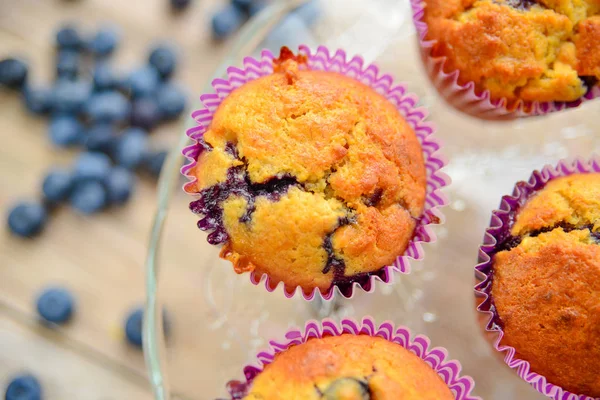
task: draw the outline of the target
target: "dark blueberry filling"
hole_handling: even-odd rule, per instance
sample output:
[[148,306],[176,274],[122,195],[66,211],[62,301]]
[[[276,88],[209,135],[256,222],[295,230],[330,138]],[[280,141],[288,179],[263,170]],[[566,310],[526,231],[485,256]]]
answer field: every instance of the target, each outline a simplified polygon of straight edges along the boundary
[[225,152],[233,157],[233,158],[238,159],[239,159],[239,156],[237,148],[235,144],[231,142],[227,142],[225,146]]
[[364,199],[364,203],[369,207],[376,207],[380,202],[382,198],[383,194],[383,189],[379,188],[377,188],[372,195]]
[[353,399],[367,400],[371,400],[371,395],[369,386],[367,382],[361,379],[345,377],[334,380],[323,392],[316,387],[315,388],[321,397],[322,400],[341,400],[343,395],[350,393],[354,394]]
[[509,6],[519,10],[528,10],[538,3],[534,0],[505,0],[505,4],[509,5]]
[[331,232],[325,236],[323,243],[323,247],[327,253],[327,261],[325,266],[322,272],[325,274],[332,270],[333,270],[334,274],[334,283],[340,278],[344,278],[345,263],[344,260],[336,256],[333,249],[332,241],[332,237],[335,232],[341,227],[350,224],[354,222],[353,218],[347,216],[338,219],[338,223],[336,228]]
[[587,91],[586,94],[590,92],[594,86],[595,86],[599,83],[599,79],[594,76],[579,76],[579,77],[587,87]]
[[[552,226],[546,227],[531,232],[526,236],[531,237],[536,237],[543,233],[546,233],[558,228],[562,228],[566,232],[570,232],[576,230],[583,230],[587,229],[590,230],[592,238],[597,242],[600,237],[600,232],[593,232],[593,225],[591,224],[580,226],[575,225],[563,222],[561,222]],[[496,247],[496,253],[504,250],[510,250],[518,246],[522,242],[523,237],[510,235]]]

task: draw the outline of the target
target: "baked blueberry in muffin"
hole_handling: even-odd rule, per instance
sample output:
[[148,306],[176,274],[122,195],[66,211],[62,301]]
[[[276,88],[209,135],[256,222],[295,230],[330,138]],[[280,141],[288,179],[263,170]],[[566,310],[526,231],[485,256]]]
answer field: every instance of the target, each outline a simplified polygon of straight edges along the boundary
[[562,387],[571,392],[596,398],[600,396],[600,173],[572,175],[552,180],[526,202],[517,213],[509,236],[500,246],[493,259],[493,276],[491,296],[499,318],[498,322],[504,332],[502,344],[514,347],[518,357],[529,362],[532,371],[544,376],[549,382]]
[[340,336],[333,336],[310,340],[305,343],[292,347],[276,356],[274,361],[255,377],[244,400],[399,400],[445,400],[454,399],[454,395],[436,372],[421,359],[400,345],[379,337],[345,334]]
[[415,226],[423,211],[426,188],[426,175],[421,147],[413,130],[392,103],[369,87],[343,74],[306,69],[305,60],[284,50],[280,59],[276,60],[274,73],[247,83],[232,92],[219,106],[201,144],[203,148],[193,174],[198,180],[186,190],[200,194],[200,199],[191,204],[192,211],[204,215],[198,227],[209,232],[208,242],[223,245],[221,256],[233,262],[236,272],[255,271],[259,276],[267,273],[274,285],[282,281],[291,291],[300,285],[306,293],[318,288],[322,291],[367,275],[389,265],[404,252],[413,236]]
[[600,0],[426,0],[425,22],[429,25],[427,39],[437,41],[432,50],[432,57],[446,57],[445,72],[459,71],[459,84],[474,82],[477,91],[489,90],[493,99],[507,98],[512,103],[518,100],[531,101],[574,101],[586,94],[593,86],[597,85],[600,73]]

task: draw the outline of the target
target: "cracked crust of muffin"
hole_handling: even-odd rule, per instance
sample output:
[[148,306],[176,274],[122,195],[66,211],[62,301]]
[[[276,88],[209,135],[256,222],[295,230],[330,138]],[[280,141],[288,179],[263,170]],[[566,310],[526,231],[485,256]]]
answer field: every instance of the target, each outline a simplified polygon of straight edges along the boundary
[[504,332],[502,343],[514,347],[519,358],[526,360],[531,364],[531,370],[545,376],[550,382],[577,394],[584,394],[595,398],[600,396],[600,297],[600,173],[572,175],[552,180],[529,200],[519,212],[510,233],[521,240],[514,247],[499,252],[494,256],[493,267],[492,297]]
[[446,57],[445,72],[450,73],[459,69],[459,83],[464,84],[474,81],[477,91],[489,90],[493,99],[507,98],[510,105],[519,100],[528,102],[573,101],[583,96],[600,78],[600,0],[427,0],[424,19],[429,28],[427,39],[437,41],[432,50],[432,57]]
[[[222,200],[216,209],[225,234],[218,240],[224,244],[221,256],[232,261],[237,272],[252,271],[268,275],[274,283],[283,282],[289,288],[302,287],[306,293],[318,287],[322,292],[338,282],[349,282],[354,275],[374,272],[391,263],[404,252],[412,238],[416,222],[423,212],[426,189],[426,176],[422,151],[414,131],[390,102],[368,86],[339,73],[307,70],[301,59],[282,51],[282,58],[275,61],[275,73],[247,83],[230,94],[217,109],[210,127],[203,137],[207,148],[200,156],[194,173],[197,178],[196,191],[201,193],[219,186]],[[258,184],[268,188],[258,192]]]
[[[421,359],[401,346],[378,337],[345,334],[340,336],[331,336],[320,339],[312,339],[302,344],[292,347],[276,356],[274,361],[266,367],[253,381],[248,394],[243,400],[299,400],[346,399],[369,400],[449,400],[454,398],[450,390],[437,373]],[[335,390],[335,396],[330,393]]]

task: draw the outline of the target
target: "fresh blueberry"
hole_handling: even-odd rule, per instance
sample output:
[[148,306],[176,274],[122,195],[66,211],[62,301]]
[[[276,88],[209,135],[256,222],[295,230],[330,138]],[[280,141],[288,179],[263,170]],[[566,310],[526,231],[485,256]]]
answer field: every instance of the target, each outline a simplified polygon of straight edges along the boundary
[[53,97],[54,103],[53,107],[54,111],[61,113],[79,113],[83,108],[86,102],[89,98],[91,94],[91,86],[88,82],[80,81],[72,81],[64,79],[59,79],[53,89]]
[[132,105],[131,114],[131,125],[139,127],[148,131],[152,130],[161,120],[161,115],[159,107],[156,100],[151,97],[145,97],[134,100]]
[[82,142],[84,133],[83,128],[79,121],[74,117],[65,115],[63,116],[57,116],[51,120],[49,128],[49,136],[52,142],[59,147],[67,147],[76,145]]
[[74,184],[73,174],[69,171],[62,168],[54,168],[45,177],[42,184],[42,190],[44,197],[52,203],[58,203],[64,201],[68,198]]
[[52,107],[53,103],[53,93],[50,89],[44,88],[38,88],[26,87],[23,91],[23,98],[26,106],[29,111],[35,114],[44,114],[50,111]]
[[251,5],[257,1],[255,0],[231,0],[231,4],[238,8],[240,10],[244,12],[248,12]]
[[18,236],[25,237],[32,237],[41,232],[44,227],[47,220],[47,211],[42,205],[36,202],[21,202],[11,209],[8,216],[8,226],[12,233]]
[[108,64],[104,63],[99,63],[101,64],[96,65],[93,74],[94,88],[99,91],[107,90],[117,88],[119,81],[112,67]]
[[74,179],[78,182],[93,181],[102,183],[106,183],[112,167],[110,158],[106,154],[95,152],[84,152],[79,155],[75,162],[73,169]]
[[135,179],[133,173],[122,167],[116,167],[111,170],[106,183],[108,195],[109,204],[123,204],[128,201],[133,191],[135,183]]
[[225,38],[234,32],[241,26],[244,21],[244,13],[238,8],[230,4],[214,14],[211,20],[213,37],[217,39],[223,39]]
[[152,176],[157,177],[159,176],[162,168],[166,159],[168,152],[164,150],[148,153],[144,159],[143,166],[145,170],[149,172]]
[[124,121],[129,117],[131,110],[131,106],[128,100],[124,95],[117,91],[106,91],[93,94],[88,100],[84,107],[86,116],[93,122],[120,122]]
[[25,374],[14,377],[8,384],[5,394],[5,400],[42,400],[42,388],[37,378],[29,374]]
[[170,0],[170,3],[173,10],[177,11],[181,11],[185,9],[190,5],[191,1],[192,0]]
[[177,58],[174,49],[167,45],[162,44],[156,47],[152,50],[149,56],[149,64],[156,69],[160,76],[164,79],[169,78],[175,70],[177,62]]
[[56,66],[57,78],[73,79],[79,75],[81,61],[81,57],[80,53],[70,50],[64,50],[57,54]]
[[[130,312],[125,321],[125,333],[128,342],[141,349],[143,340],[142,334],[144,314],[144,310],[140,307],[130,310]],[[169,336],[171,326],[169,317],[166,311],[163,310],[163,330],[166,337]]]
[[119,40],[119,35],[117,31],[114,27],[102,27],[96,34],[92,39],[89,44],[89,50],[94,54],[98,56],[105,56],[111,54],[114,50],[118,44]]
[[129,76],[127,84],[133,97],[143,97],[153,95],[157,88],[159,83],[159,76],[157,70],[148,66],[135,71]]
[[37,310],[42,319],[48,322],[59,324],[63,324],[70,320],[74,309],[74,299],[70,292],[66,289],[57,287],[53,287],[44,290],[37,299]]
[[66,26],[58,30],[56,34],[56,44],[59,49],[78,50],[82,47],[83,41],[79,33],[75,27],[71,26]]
[[95,181],[84,181],[80,182],[77,182],[70,197],[70,203],[72,207],[83,214],[90,215],[98,212],[104,209],[108,203],[108,195],[105,186],[99,182]]
[[179,117],[186,107],[186,97],[183,91],[173,84],[165,84],[160,86],[156,94],[156,98],[160,112],[163,118],[167,119],[171,119]]
[[0,61],[0,84],[6,86],[10,88],[19,89],[25,84],[27,78],[28,72],[28,68],[27,64],[23,61],[18,59],[12,58],[7,58]]
[[115,133],[114,128],[110,124],[100,123],[89,128],[85,137],[83,143],[88,151],[96,152],[109,153],[111,150],[115,140]]
[[113,157],[118,164],[129,169],[134,169],[141,165],[147,153],[148,143],[147,133],[143,130],[139,128],[129,128],[123,132],[117,141],[114,148]]

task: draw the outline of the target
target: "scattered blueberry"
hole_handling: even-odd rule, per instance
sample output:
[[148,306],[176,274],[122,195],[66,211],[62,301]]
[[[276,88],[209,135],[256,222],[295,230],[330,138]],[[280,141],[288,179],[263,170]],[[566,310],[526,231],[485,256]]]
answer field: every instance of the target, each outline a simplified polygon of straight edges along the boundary
[[239,9],[244,12],[248,12],[251,5],[257,1],[254,0],[231,0],[231,4],[238,8]]
[[111,150],[115,140],[115,133],[114,128],[109,124],[101,123],[92,126],[88,130],[83,143],[88,151],[96,152],[109,153]]
[[223,9],[215,13],[212,18],[212,27],[213,37],[217,39],[223,39],[233,33],[241,26],[244,21],[244,13],[238,8],[230,4]]
[[85,105],[85,113],[91,122],[120,122],[124,121],[129,117],[131,110],[131,106],[128,100],[124,95],[117,91],[106,91],[94,94],[90,97]]
[[93,74],[94,88],[99,91],[113,89],[118,86],[119,81],[114,71],[110,65],[106,63],[99,63],[95,68]]
[[53,97],[54,103],[53,107],[54,111],[62,113],[78,113],[83,109],[84,105],[91,95],[91,86],[88,82],[80,81],[72,81],[64,79],[59,79],[53,89]]
[[93,53],[98,56],[105,56],[111,54],[117,46],[119,39],[119,35],[116,29],[112,27],[103,27],[98,31],[89,44],[89,50]]
[[131,110],[131,125],[136,126],[149,131],[153,129],[161,120],[161,115],[159,107],[156,100],[151,97],[145,97],[134,100]]
[[76,160],[73,169],[74,179],[78,182],[93,181],[102,183],[106,183],[112,167],[110,158],[106,154],[95,152],[85,152],[80,154]]
[[156,94],[156,98],[161,115],[166,119],[172,119],[178,117],[185,110],[186,104],[186,97],[183,91],[173,84],[165,84],[160,86]]
[[48,112],[51,110],[53,103],[53,93],[50,89],[44,88],[38,88],[26,87],[23,91],[23,98],[26,106],[29,111],[35,114],[43,114]]
[[39,314],[45,321],[57,324],[63,324],[70,320],[74,307],[74,299],[70,292],[64,288],[54,287],[44,290],[38,298],[37,301],[37,310]]
[[81,57],[80,53],[70,50],[60,51],[57,55],[56,68],[57,76],[58,78],[73,79],[78,76],[80,71]]
[[42,183],[42,190],[44,197],[52,203],[58,203],[64,201],[68,198],[74,183],[73,174],[69,171],[62,168],[55,168],[48,173]]
[[5,400],[42,400],[42,388],[37,378],[29,374],[23,374],[13,378],[8,385],[5,394]]
[[77,182],[70,197],[70,203],[73,208],[84,214],[88,215],[96,213],[102,210],[107,206],[108,200],[107,192],[104,185],[95,181],[85,181],[81,182]]
[[47,220],[47,211],[42,205],[36,202],[21,202],[11,209],[8,216],[8,226],[12,233],[18,236],[25,237],[32,237],[41,232],[44,227]]
[[164,150],[156,151],[157,152],[148,153],[144,159],[143,165],[145,170],[155,177],[159,176],[162,168],[166,159],[168,152]]
[[149,64],[156,69],[160,76],[164,79],[169,78],[175,70],[177,59],[174,49],[169,46],[165,45],[159,45],[152,50],[149,56]]
[[185,9],[190,5],[191,1],[189,0],[170,0],[170,3],[173,10],[177,11],[181,11]]
[[146,155],[148,147],[148,142],[147,133],[143,130],[139,128],[129,128],[122,133],[115,145],[113,156],[117,164],[129,169],[134,169],[140,166]]
[[79,50],[83,43],[83,41],[79,33],[74,26],[65,26],[56,33],[56,44],[59,49]]
[[83,136],[83,128],[79,121],[74,117],[64,115],[66,116],[57,116],[50,122],[49,131],[49,135],[52,142],[56,145],[62,147],[74,146],[82,142]]
[[27,64],[23,61],[18,59],[12,58],[7,58],[0,61],[0,84],[11,88],[20,89],[24,84],[27,78],[28,72],[28,68]]
[[128,201],[133,191],[135,182],[134,175],[129,170],[122,167],[116,167],[111,170],[106,183],[108,195],[109,204],[123,204]]
[[[128,342],[141,349],[143,340],[142,332],[143,326],[144,310],[140,307],[133,309],[127,317],[125,323],[125,333]],[[166,311],[163,311],[163,329],[165,336],[169,335],[171,325]]]
[[132,96],[135,97],[141,97],[153,95],[157,88],[159,83],[159,76],[157,71],[152,67],[144,67],[133,72],[130,76],[127,83]]

